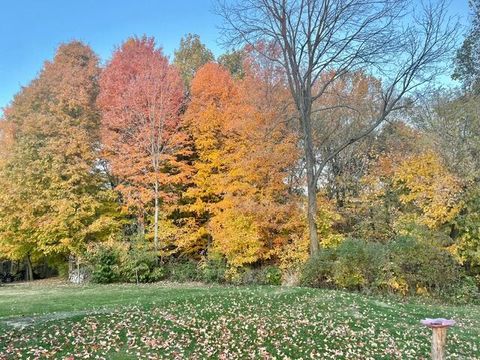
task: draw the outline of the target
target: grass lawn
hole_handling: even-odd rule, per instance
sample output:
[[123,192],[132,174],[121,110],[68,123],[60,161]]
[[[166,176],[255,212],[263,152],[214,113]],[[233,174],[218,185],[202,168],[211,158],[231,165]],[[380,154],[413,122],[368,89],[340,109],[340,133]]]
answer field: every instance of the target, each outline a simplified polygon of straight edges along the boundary
[[449,359],[480,359],[480,306],[450,306],[423,304],[416,300],[404,303],[389,299],[335,291],[300,288],[265,287],[231,287],[171,284],[133,285],[96,285],[78,286],[49,281],[0,287],[0,359],[65,359],[95,358],[102,359],[353,359],[429,359],[431,331],[418,324],[424,317],[444,317],[457,319],[458,325],[449,330],[447,347]]

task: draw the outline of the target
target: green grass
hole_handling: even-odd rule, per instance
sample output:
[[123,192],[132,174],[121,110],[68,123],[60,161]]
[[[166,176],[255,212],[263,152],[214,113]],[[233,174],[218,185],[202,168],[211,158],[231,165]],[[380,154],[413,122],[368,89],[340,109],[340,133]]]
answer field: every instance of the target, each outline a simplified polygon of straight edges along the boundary
[[335,291],[301,288],[263,287],[232,287],[164,284],[142,285],[97,285],[77,286],[54,282],[44,282],[0,287],[0,359],[54,358],[145,359],[250,359],[429,359],[431,331],[418,324],[424,317],[444,317],[457,319],[458,325],[448,331],[448,359],[480,359],[480,306],[454,306],[423,304],[417,300],[409,302]]

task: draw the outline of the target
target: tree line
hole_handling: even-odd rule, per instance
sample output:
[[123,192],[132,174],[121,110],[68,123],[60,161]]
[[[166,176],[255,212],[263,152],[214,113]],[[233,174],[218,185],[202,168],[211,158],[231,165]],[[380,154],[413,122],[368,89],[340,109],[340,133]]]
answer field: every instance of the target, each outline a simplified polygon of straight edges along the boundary
[[[452,60],[452,54],[459,37],[442,0],[410,13],[407,0],[326,1],[249,1],[218,3],[218,11],[224,18],[224,43],[237,49],[215,58],[196,34],[183,37],[171,63],[151,37],[132,37],[121,43],[104,66],[91,48],[78,40],[60,45],[52,61],[46,61],[38,76],[15,96],[0,122],[0,248],[3,258],[26,262],[31,277],[31,264],[46,261],[60,269],[70,256],[78,263],[99,262],[106,247],[119,249],[132,259],[140,252],[148,253],[155,268],[169,261],[218,261],[224,264],[228,277],[234,278],[246,268],[275,265],[284,276],[301,271],[306,263],[344,246],[356,255],[362,252],[350,240],[359,238],[362,244],[388,245],[406,237],[444,255],[472,279],[480,273],[478,214],[480,203],[478,180],[479,117],[478,112],[478,2],[472,2],[473,20],[470,32]],[[464,87],[454,90],[435,90],[435,79],[454,61],[454,76]],[[358,269],[349,269],[346,276],[358,287],[367,276]]]

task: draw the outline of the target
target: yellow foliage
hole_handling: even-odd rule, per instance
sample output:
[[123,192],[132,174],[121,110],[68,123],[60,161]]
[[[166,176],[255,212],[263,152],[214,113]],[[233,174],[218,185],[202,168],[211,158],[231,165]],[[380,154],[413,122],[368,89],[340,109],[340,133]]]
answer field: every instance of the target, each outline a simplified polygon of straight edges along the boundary
[[309,256],[309,238],[305,232],[300,235],[296,234],[292,234],[289,242],[287,242],[279,252],[278,256],[279,258],[279,266],[282,270],[293,269],[298,269],[308,260]]
[[252,263],[258,260],[262,245],[260,240],[258,228],[252,218],[235,212],[236,210],[228,209],[215,216],[210,224],[211,232],[215,240],[212,251],[224,254],[229,264],[234,267],[240,267],[244,265]]
[[194,213],[190,235],[178,242],[184,252],[200,246],[224,255],[230,266],[237,267],[271,258],[288,238],[286,227],[294,212],[298,210],[291,202],[297,198],[290,194],[285,180],[288,175],[288,170],[297,160],[296,138],[286,128],[285,124],[278,121],[284,115],[284,109],[276,106],[275,101],[267,102],[262,95],[266,84],[247,74],[243,80],[234,81],[225,69],[215,64],[208,64],[199,69],[192,83],[192,99],[186,115],[186,120],[193,139],[197,156],[194,166],[193,185],[185,195],[192,200],[187,206],[188,211]]
[[364,219],[358,231],[362,232],[361,236],[386,241],[394,235],[416,235],[421,237],[425,236],[418,231],[439,230],[441,226],[451,221],[456,217],[463,205],[461,200],[462,185],[460,180],[450,173],[436,154],[432,152],[406,154],[394,151],[378,158],[368,174],[361,180],[364,186],[359,199],[359,217]]
[[405,296],[406,295],[408,294],[409,288],[408,284],[404,279],[396,277],[393,277],[388,280],[387,284],[389,288],[393,290],[395,293],[399,293]]
[[449,173],[438,157],[432,151],[424,154],[408,158],[399,165],[394,174],[393,178],[395,186],[401,190],[399,198],[402,204],[412,204],[421,210],[422,216],[419,218],[422,223],[430,228],[435,228],[453,219],[459,213],[463,203],[459,200],[461,191],[460,181]]
[[[298,211],[296,217],[290,218],[288,227],[292,230],[289,240],[281,247],[276,251],[279,259],[279,266],[282,270],[291,269],[298,269],[309,259],[309,249],[310,243],[307,229],[305,225],[306,221],[304,212]],[[317,226],[321,246],[325,248],[338,246],[338,244],[344,240],[344,236],[336,231],[333,226],[337,222],[341,220],[341,216],[336,211],[334,205],[323,194],[319,194],[317,198],[318,203]]]

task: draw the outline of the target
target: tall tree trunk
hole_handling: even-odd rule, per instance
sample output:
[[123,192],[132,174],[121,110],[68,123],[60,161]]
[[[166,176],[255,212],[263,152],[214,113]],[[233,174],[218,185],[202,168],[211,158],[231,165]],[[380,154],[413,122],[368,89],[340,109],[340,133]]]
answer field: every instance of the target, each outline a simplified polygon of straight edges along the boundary
[[28,254],[25,260],[26,267],[25,280],[28,281],[33,281],[33,272],[32,265],[30,257]]
[[158,260],[159,240],[158,236],[159,230],[158,232],[159,222],[159,203],[158,184],[158,180],[156,180],[155,183],[155,190],[154,199],[155,203],[154,224],[154,241],[155,261],[158,266]]
[[314,165],[311,164],[311,160],[309,161],[307,155],[307,191],[308,203],[307,214],[309,231],[310,245],[310,254],[312,257],[318,254],[319,250],[319,243],[317,227],[316,221],[317,209],[316,188],[314,172]]
[[317,212],[316,186],[315,167],[315,161],[313,147],[309,107],[305,106],[301,111],[303,136],[304,138],[304,146],[306,161],[307,187],[307,218],[309,231],[310,247],[310,254],[312,257],[318,254],[319,250],[319,243],[316,220]]

